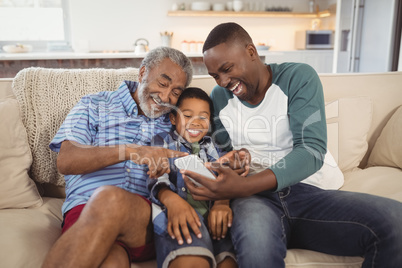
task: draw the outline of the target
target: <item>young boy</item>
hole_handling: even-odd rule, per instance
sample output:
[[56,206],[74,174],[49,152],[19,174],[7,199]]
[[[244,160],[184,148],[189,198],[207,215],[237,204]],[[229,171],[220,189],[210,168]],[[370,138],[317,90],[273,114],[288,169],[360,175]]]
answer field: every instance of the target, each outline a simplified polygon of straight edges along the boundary
[[[187,190],[182,175],[173,163],[174,159],[169,159],[170,171],[157,179],[148,178],[148,187],[151,193],[151,199],[153,203],[153,219],[158,267],[189,267],[195,263],[204,267],[237,267],[233,248],[228,230],[231,225],[233,216],[229,204],[229,200],[216,201],[212,204],[208,201],[195,201]],[[174,127],[173,131],[155,136],[152,145],[159,146],[198,155],[205,162],[214,162],[223,154],[215,146],[211,138],[207,134],[209,130],[213,107],[210,97],[200,88],[187,88],[181,95],[177,103],[177,108],[171,111],[170,120]],[[207,223],[211,234],[207,230]]]

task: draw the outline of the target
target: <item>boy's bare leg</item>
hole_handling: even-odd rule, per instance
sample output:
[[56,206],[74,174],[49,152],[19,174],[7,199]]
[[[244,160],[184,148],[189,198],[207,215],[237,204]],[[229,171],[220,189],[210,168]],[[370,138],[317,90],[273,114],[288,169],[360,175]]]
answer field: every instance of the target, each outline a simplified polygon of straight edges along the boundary
[[170,268],[180,268],[184,267],[199,268],[210,268],[210,262],[208,258],[207,257],[199,256],[191,256],[183,255],[176,258],[172,261],[170,262],[169,267]]
[[[136,195],[114,186],[104,186],[96,190],[84,208],[77,222],[58,239],[48,254],[44,263],[43,267],[99,267],[105,259],[107,259],[112,247],[117,239],[121,241],[131,248],[142,246],[152,241],[151,208],[144,199]],[[111,256],[110,261],[116,259]]]
[[226,257],[224,260],[217,264],[217,267],[220,268],[237,268],[238,266],[236,262],[233,258],[229,257]]

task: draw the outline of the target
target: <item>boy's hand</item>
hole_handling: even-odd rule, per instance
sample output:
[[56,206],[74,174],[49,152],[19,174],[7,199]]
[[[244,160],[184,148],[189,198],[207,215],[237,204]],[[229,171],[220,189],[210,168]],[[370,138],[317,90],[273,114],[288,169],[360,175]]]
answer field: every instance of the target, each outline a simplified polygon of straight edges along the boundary
[[231,227],[233,218],[233,214],[231,209],[229,205],[229,201],[227,200],[214,201],[215,202],[209,213],[208,218],[208,224],[209,230],[213,239],[219,240],[225,237],[229,228]]
[[234,150],[226,154],[218,159],[217,162],[227,165],[232,169],[238,174],[241,176],[247,176],[249,172],[249,164],[251,160],[251,156],[248,150],[244,148],[243,148],[239,150]]
[[162,203],[166,206],[167,210],[168,221],[167,230],[169,234],[172,238],[177,240],[179,245],[183,245],[183,241],[182,234],[188,245],[192,243],[190,232],[187,226],[190,226],[192,230],[198,238],[202,238],[201,232],[198,227],[201,227],[201,223],[197,213],[191,205],[178,195],[168,189],[163,189],[163,193],[159,193],[160,199]]

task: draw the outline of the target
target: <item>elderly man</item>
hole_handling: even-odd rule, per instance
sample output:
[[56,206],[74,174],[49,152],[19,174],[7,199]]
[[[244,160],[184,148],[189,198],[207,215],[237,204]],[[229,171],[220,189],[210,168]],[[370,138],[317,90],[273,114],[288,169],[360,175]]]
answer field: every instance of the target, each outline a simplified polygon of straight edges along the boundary
[[169,171],[168,158],[186,155],[186,153],[150,146],[151,138],[156,134],[170,130],[171,124],[167,114],[176,103],[178,98],[192,80],[192,66],[188,58],[181,52],[172,48],[160,47],[149,52],[143,60],[139,70],[139,82],[124,81],[116,91],[106,91],[84,97],[70,112],[49,147],[59,153],[57,163],[59,171],[66,175],[66,199],[62,209],[64,217],[62,235],[50,251],[44,263],[44,267],[104,267],[112,265],[116,267],[129,267],[131,261],[141,261],[154,258],[154,251],[150,202],[147,198],[149,194],[146,185],[146,177],[157,177]]

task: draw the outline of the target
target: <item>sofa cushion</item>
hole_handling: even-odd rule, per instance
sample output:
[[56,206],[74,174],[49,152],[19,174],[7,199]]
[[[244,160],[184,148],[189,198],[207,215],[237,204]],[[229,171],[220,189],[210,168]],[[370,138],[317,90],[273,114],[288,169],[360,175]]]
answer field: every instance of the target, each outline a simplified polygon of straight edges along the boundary
[[366,97],[352,97],[348,98],[341,98],[333,102],[326,104],[326,113],[328,132],[328,147],[337,162],[340,169],[344,172],[352,170],[358,167],[366,152],[368,147],[367,136],[371,125],[372,117],[372,102],[370,98]]
[[289,249],[285,258],[286,268],[294,268],[299,267],[310,268],[317,267],[333,268],[337,267],[350,268],[359,268],[362,266],[363,258],[359,257],[338,256],[326,254],[308,250],[298,249]]
[[44,259],[47,253],[61,234],[61,226],[62,218],[61,213],[62,199],[50,198],[45,197],[43,206],[37,208],[23,209],[14,209],[0,210],[0,230],[1,234],[0,245],[0,253],[1,267],[41,267]]
[[9,208],[17,208],[36,207],[42,205],[42,199],[38,192],[36,185],[29,177],[28,172],[32,162],[31,152],[27,140],[27,134],[20,118],[20,114],[18,104],[15,99],[4,99],[0,101],[0,178],[0,209]]
[[365,193],[376,195],[393,199],[402,202],[402,170],[398,168],[386,167],[370,167],[368,168],[344,173],[345,179],[345,183],[341,189],[342,190]]
[[400,106],[392,116],[389,120],[386,125],[383,129],[373,148],[368,161],[368,166],[382,166],[397,167],[402,168],[402,106]]
[[[333,268],[339,267],[346,268],[359,268],[362,266],[363,258],[361,257],[336,256],[317,252],[308,250],[298,249],[289,249],[287,253],[285,260],[286,268],[294,268],[298,267],[309,268],[320,268],[318,267]],[[157,268],[156,260],[149,261],[140,263],[132,263],[131,268]]]
[[26,128],[28,136],[28,142],[32,152],[33,160],[31,168],[31,178],[35,181],[42,183],[52,183],[59,186],[65,186],[64,176],[58,173],[56,165],[57,154],[49,149],[49,144],[70,110],[79,100],[82,96],[101,91],[116,90],[123,80],[138,80],[138,68],[112,69],[57,69],[35,68],[33,67],[21,70],[14,79],[13,86],[13,91],[20,105],[22,122]]

